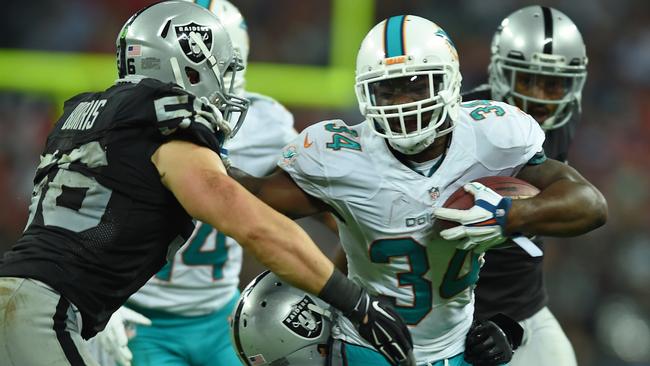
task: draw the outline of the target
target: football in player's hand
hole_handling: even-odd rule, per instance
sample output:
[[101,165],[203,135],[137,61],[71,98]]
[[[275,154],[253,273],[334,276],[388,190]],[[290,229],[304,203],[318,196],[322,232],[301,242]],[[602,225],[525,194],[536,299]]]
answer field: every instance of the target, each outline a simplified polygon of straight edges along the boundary
[[[490,176],[474,180],[490,188],[500,195],[514,199],[530,198],[538,194],[540,190],[526,181],[514,177],[504,176]],[[464,210],[471,208],[474,204],[474,196],[460,187],[444,202],[443,207]],[[437,219],[435,225],[436,229],[440,231],[446,229],[459,225],[459,223],[446,220]]]

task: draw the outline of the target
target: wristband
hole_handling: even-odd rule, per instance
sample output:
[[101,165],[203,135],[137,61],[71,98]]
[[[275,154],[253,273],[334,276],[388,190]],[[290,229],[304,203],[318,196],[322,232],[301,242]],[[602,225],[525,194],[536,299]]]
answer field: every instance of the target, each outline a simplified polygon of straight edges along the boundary
[[345,314],[350,314],[355,308],[361,296],[362,288],[350,280],[341,272],[335,268],[332,274],[318,295],[319,299],[320,298]]

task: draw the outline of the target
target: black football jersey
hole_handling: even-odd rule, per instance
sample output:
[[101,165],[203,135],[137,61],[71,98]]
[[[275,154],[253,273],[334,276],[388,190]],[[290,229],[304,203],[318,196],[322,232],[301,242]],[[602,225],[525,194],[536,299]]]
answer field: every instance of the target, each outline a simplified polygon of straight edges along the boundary
[[[485,253],[485,265],[481,268],[479,280],[475,289],[476,302],[475,307],[475,317],[485,319],[501,312],[519,321],[529,318],[545,306],[548,300],[544,284],[543,269],[543,257],[532,257],[513,242],[511,247],[493,249]],[[578,118],[575,114],[568,123],[556,129],[546,132],[546,138],[543,146],[547,157],[561,161],[566,161],[570,144],[574,136]],[[492,99],[490,85],[484,84],[462,95],[463,101]],[[538,239],[536,243],[543,251],[543,242]]]
[[193,221],[168,189],[162,185],[158,171],[151,161],[152,155],[161,144],[173,139],[186,140],[218,152],[224,138],[204,118],[197,115],[195,97],[176,86],[151,79],[136,79],[131,82],[120,82],[103,92],[80,94],[65,102],[63,114],[50,133],[34,179],[34,188],[29,217],[24,234],[0,262],[0,276],[28,277],[42,281],[55,289],[79,308],[83,319],[82,337],[89,338],[104,328],[111,314],[164,265],[166,260],[189,238],[194,226]]

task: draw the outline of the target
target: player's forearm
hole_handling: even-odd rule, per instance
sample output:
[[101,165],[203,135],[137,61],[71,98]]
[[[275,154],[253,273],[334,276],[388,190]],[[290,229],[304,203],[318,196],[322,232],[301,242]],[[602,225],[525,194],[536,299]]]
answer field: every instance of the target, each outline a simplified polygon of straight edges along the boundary
[[585,233],[603,225],[607,218],[607,204],[601,193],[589,183],[565,179],[554,182],[533,198],[520,200],[513,200],[506,227],[506,232],[555,236],[573,236]]
[[270,218],[261,225],[255,225],[238,241],[248,252],[252,254],[264,265],[272,271],[293,285],[318,295],[334,270],[334,265],[320,250],[306,233],[294,222],[276,213],[277,217]]
[[225,234],[233,238],[264,265],[291,284],[307,291],[318,294],[333,271],[333,265],[299,226],[257,199],[231,179],[225,176],[217,176],[212,183],[210,190],[217,193],[212,201],[204,195],[202,199],[205,203],[191,214],[201,220],[209,223]]

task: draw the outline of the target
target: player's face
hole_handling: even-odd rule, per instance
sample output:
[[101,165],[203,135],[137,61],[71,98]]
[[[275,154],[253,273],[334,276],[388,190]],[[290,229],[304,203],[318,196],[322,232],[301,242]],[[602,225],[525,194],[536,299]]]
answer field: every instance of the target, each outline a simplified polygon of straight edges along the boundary
[[[564,99],[571,89],[571,79],[564,77],[545,75],[541,75],[524,72],[517,72],[515,76],[514,88],[514,92],[537,99],[542,99],[552,101],[558,101]],[[526,111],[540,123],[544,122],[547,118],[553,114],[558,107],[558,104],[547,104],[532,102],[528,101]],[[516,105],[523,109],[525,103],[519,98],[514,98]]]
[[[417,102],[430,98],[429,75],[412,75],[379,81],[369,84],[370,92],[373,99],[373,104],[377,106],[394,106]],[[404,118],[405,125],[407,134],[417,130],[417,113]],[[392,132],[402,132],[401,126],[399,118],[387,118]],[[422,126],[426,126],[431,119],[433,111],[422,113]],[[416,111],[419,107],[416,105],[403,108],[403,112]],[[428,106],[433,103],[429,102],[421,106],[423,108]]]

